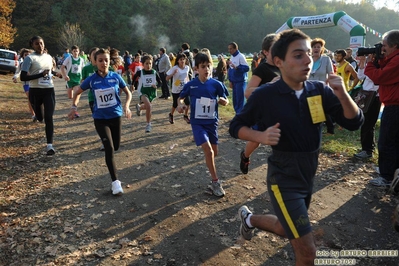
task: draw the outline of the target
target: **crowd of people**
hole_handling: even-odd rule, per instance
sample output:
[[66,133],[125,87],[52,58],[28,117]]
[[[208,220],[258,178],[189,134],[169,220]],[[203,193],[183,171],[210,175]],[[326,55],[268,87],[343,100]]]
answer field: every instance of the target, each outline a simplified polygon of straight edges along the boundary
[[[55,99],[53,74],[67,81],[66,90],[71,101],[70,119],[79,118],[78,109],[80,95],[87,90],[95,127],[105,153],[105,160],[112,180],[111,187],[113,195],[123,194],[123,189],[117,175],[114,153],[120,147],[122,116],[131,117],[130,105],[133,91],[137,91],[139,103],[135,106],[137,117],[146,112],[146,123],[145,132],[150,133],[152,129],[151,121],[154,99],[158,98],[168,100],[172,95],[172,105],[168,117],[170,124],[175,124],[175,111],[182,113],[185,123],[190,124],[196,145],[202,148],[211,179],[209,187],[215,196],[222,197],[226,194],[216,171],[215,158],[218,153],[218,105],[227,106],[229,93],[225,83],[231,88],[235,115],[230,124],[229,131],[232,137],[248,141],[240,155],[240,168],[243,174],[248,174],[251,154],[260,144],[272,146],[272,152],[268,158],[267,183],[268,191],[275,214],[261,215],[254,214],[247,206],[241,206],[238,211],[241,222],[239,232],[244,239],[251,240],[255,228],[271,232],[289,239],[295,253],[297,265],[312,265],[316,251],[308,213],[321,143],[323,127],[327,127],[327,134],[334,134],[335,125],[351,130],[361,129],[361,150],[353,156],[362,160],[372,157],[376,145],[378,150],[379,177],[370,180],[370,185],[388,187],[390,192],[399,192],[399,83],[399,30],[392,30],[383,35],[382,46],[383,58],[376,62],[374,55],[353,57],[351,49],[336,49],[333,59],[324,53],[326,42],[320,38],[311,38],[296,28],[276,34],[268,34],[262,41],[261,50],[250,67],[235,42],[228,43],[227,47],[231,56],[227,62],[221,54],[215,69],[208,48],[190,50],[189,43],[182,43],[180,53],[167,53],[166,48],[161,46],[158,55],[149,55],[140,50],[133,57],[127,50],[122,57],[117,49],[101,49],[94,46],[85,58],[77,45],[65,50],[59,73],[52,57],[46,53],[43,39],[37,35],[30,40],[31,50],[22,48],[20,73],[13,77],[15,83],[19,75],[29,100],[32,119],[41,123],[44,119],[47,142],[46,155],[55,155],[53,144]],[[359,83],[365,91],[376,91],[368,109],[358,106],[349,94]],[[380,113],[380,104],[384,105],[381,121],[378,144],[375,144],[375,126]],[[121,92],[126,94],[126,100],[122,104]],[[157,97],[157,88],[161,88],[162,94]],[[252,77],[248,82],[248,73],[251,69]]]

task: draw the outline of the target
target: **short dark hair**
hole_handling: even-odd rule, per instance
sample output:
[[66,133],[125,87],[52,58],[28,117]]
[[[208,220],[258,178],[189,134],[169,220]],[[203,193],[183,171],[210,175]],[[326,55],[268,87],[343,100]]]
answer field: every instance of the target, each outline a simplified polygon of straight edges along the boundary
[[95,56],[95,60],[97,60],[97,56],[101,54],[108,54],[110,57],[110,51],[108,49],[100,48],[97,52],[96,50]]
[[262,50],[269,51],[271,47],[275,42],[277,38],[277,35],[274,33],[270,33],[272,34],[267,34],[264,38],[262,42]]
[[204,63],[212,63],[212,59],[210,58],[208,54],[200,52],[199,52],[195,58],[195,66],[199,66],[199,64]]
[[188,59],[187,58],[187,57],[184,53],[180,53],[176,56],[175,65],[178,65],[178,61],[182,58]]
[[231,45],[233,49],[238,49],[238,44],[234,42],[232,42],[228,44]]
[[73,45],[71,48],[71,50],[78,49],[80,48],[76,45]]
[[277,40],[272,47],[272,57],[274,60],[274,57],[278,57],[283,60],[285,60],[285,57],[288,50],[289,45],[293,42],[297,40],[311,40],[311,38],[299,29],[291,29],[289,30],[285,30],[278,34],[277,39]]
[[162,53],[166,53],[166,48],[162,48],[164,47],[160,48],[160,50]]
[[185,50],[186,50],[190,49],[190,45],[187,43],[183,43],[181,47],[182,48]]
[[341,54],[344,58],[347,54],[347,53],[344,49],[339,49],[335,51],[334,50],[334,54]]
[[153,60],[153,59],[152,55],[148,54],[147,54],[143,56],[142,61],[143,62],[147,61],[148,60],[154,61]]
[[44,41],[42,37],[38,36],[35,36],[31,38],[29,42],[30,47],[32,47],[34,41],[39,40],[43,40]]

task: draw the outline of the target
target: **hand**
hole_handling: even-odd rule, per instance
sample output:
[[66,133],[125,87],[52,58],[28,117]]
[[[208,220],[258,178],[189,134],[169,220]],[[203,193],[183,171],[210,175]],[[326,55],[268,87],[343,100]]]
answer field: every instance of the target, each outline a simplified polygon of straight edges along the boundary
[[43,77],[45,77],[49,75],[50,71],[50,70],[47,69],[42,72],[43,73]]
[[70,120],[74,120],[75,118],[76,110],[71,108],[71,109],[68,115],[68,119]]
[[68,75],[64,77],[65,81],[70,81],[70,79]]
[[125,117],[129,119],[130,119],[132,115],[131,111],[129,107],[125,106],[124,111]]
[[263,136],[264,140],[261,142],[264,144],[274,146],[272,145],[276,145],[280,142],[279,141],[281,134],[280,135],[281,130],[279,128],[280,124],[278,123],[275,124],[275,125],[268,128],[262,133],[264,133]]
[[218,103],[219,104],[223,106],[225,106],[229,103],[228,99],[221,97],[220,96]]
[[14,77],[12,79],[14,83],[17,83],[17,79],[18,78]]
[[330,74],[326,82],[326,84],[328,84],[333,90],[335,94],[339,93],[346,92],[345,86],[342,78],[338,75],[334,74]]
[[178,105],[177,109],[178,113],[183,113],[184,111],[187,107],[186,105]]

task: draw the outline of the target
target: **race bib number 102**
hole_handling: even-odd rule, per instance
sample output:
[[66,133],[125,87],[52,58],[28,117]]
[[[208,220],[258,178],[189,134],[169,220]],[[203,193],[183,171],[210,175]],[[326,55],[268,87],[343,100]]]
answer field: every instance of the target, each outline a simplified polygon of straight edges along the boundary
[[98,109],[111,107],[117,105],[117,102],[114,88],[109,88],[105,89],[100,89],[94,90],[96,99],[97,107],[100,108]]

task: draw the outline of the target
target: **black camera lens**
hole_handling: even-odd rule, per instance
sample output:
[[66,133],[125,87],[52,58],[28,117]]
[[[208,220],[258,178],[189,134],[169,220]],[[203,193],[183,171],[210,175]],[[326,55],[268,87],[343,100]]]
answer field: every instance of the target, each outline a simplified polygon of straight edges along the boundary
[[371,54],[375,54],[376,53],[376,49],[375,47],[369,48],[363,47],[359,47],[357,53],[358,56],[363,56]]

